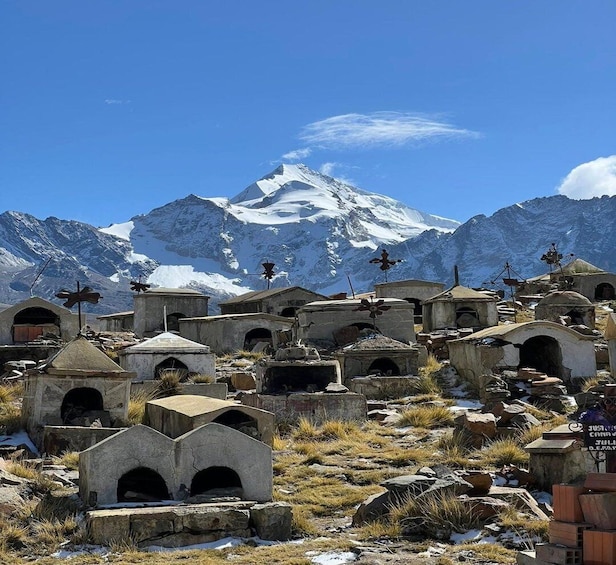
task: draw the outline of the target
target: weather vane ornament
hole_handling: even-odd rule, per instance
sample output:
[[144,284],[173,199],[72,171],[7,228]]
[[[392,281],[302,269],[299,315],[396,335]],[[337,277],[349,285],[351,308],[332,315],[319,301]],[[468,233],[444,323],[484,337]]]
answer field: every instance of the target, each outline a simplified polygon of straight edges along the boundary
[[141,277],[140,275],[138,281],[130,281],[130,289],[138,293],[144,292],[150,288],[151,286],[150,284],[142,283],[141,281]]
[[79,334],[81,334],[82,323],[81,306],[81,302],[87,302],[93,304],[97,304],[101,297],[100,293],[92,291],[94,290],[87,286],[80,288],[80,284],[77,280],[77,291],[73,292],[63,289],[60,290],[55,296],[60,299],[65,301],[63,305],[67,308],[72,308],[76,303],[78,306]]
[[275,264],[271,262],[267,262],[262,263],[264,270],[262,274],[262,275],[267,281],[267,287],[269,291],[270,285],[270,281],[273,279],[275,275],[274,270]]
[[385,275],[385,280],[387,283],[387,272],[392,266],[403,261],[401,259],[393,260],[389,260],[389,254],[384,248],[381,253],[381,257],[374,258],[369,261],[369,263],[374,264],[380,264],[380,270],[384,271]]
[[384,304],[384,300],[380,299],[375,302],[371,295],[370,300],[365,299],[361,299],[360,304],[354,311],[365,311],[369,312],[369,317],[371,317],[373,321],[373,326],[376,332],[376,318],[392,307]]

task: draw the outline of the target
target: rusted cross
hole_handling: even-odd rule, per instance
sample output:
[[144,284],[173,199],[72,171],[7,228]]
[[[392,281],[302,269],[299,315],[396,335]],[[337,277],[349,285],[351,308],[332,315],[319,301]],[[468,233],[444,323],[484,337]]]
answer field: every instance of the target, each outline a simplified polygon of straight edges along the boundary
[[78,306],[79,334],[81,334],[82,323],[81,308],[81,302],[87,302],[93,304],[97,304],[101,297],[100,293],[94,292],[91,288],[87,286],[80,288],[80,284],[77,280],[77,292],[71,292],[62,288],[55,296],[65,301],[63,305],[67,308],[72,308],[76,303]]

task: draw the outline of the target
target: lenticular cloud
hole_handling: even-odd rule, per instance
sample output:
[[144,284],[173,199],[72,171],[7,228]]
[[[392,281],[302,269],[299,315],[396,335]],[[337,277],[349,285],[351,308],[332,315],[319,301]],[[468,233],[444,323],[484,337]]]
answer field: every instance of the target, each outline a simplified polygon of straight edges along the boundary
[[573,199],[588,199],[605,195],[610,196],[616,195],[616,155],[606,157],[602,157],[575,167],[564,179],[557,190],[561,194]]
[[304,127],[300,135],[301,139],[311,145],[342,148],[395,145],[401,145],[411,142],[420,142],[441,138],[478,137],[477,132],[459,128],[451,124],[432,117],[414,114],[391,112],[377,112],[370,114],[347,114],[335,116],[309,124]]

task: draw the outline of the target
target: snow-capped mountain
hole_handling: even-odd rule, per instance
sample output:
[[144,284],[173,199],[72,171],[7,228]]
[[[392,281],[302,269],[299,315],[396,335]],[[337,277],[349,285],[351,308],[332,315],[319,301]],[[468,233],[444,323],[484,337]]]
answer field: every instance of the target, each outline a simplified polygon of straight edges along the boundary
[[98,307],[88,306],[88,311],[106,313],[133,308],[129,282],[140,277],[155,286],[192,287],[211,295],[213,304],[227,297],[266,286],[261,265],[266,260],[276,264],[273,286],[300,285],[326,294],[349,289],[349,278],[356,292],[370,290],[375,282],[384,282],[384,273],[370,262],[386,247],[392,259],[403,260],[389,271],[389,280],[412,278],[451,282],[454,263],[459,266],[463,284],[477,286],[496,277],[508,260],[523,278],[546,271],[539,258],[553,241],[564,254],[571,253],[607,270],[616,270],[616,259],[611,255],[616,243],[616,197],[577,201],[561,196],[541,198],[507,207],[489,217],[477,216],[463,224],[418,211],[390,198],[365,191],[313,171],[302,165],[283,165],[231,198],[207,198],[191,195],[121,223],[99,229],[84,223],[49,218],[43,221],[19,212],[0,213],[0,303],[13,304],[30,296],[30,292],[51,300],[60,288],[75,288],[76,280],[93,287],[104,296]]

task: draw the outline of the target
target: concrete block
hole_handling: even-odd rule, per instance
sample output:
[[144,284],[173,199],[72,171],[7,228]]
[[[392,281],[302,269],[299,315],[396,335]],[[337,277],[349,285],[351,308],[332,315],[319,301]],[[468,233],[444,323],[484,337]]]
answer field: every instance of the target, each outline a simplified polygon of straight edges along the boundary
[[292,530],[292,508],[290,504],[282,502],[271,502],[273,503],[260,504],[254,505],[250,510],[250,518],[258,537],[265,540],[282,541],[290,539]]

